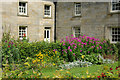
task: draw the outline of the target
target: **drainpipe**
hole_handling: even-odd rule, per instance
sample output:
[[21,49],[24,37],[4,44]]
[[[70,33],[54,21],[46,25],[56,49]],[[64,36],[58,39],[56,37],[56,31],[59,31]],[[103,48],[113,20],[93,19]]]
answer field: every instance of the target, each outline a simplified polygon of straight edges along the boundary
[[54,2],[55,8],[54,10],[55,10],[55,11],[53,12],[55,12],[54,15],[55,13],[55,15],[54,18],[55,16],[54,21],[54,42],[56,43],[56,8],[57,4],[57,2]]

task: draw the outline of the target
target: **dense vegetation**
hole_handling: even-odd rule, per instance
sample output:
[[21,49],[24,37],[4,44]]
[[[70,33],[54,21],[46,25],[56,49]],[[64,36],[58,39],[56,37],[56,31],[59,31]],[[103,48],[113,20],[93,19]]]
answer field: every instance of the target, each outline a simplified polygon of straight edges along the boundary
[[[2,41],[2,53],[3,77],[10,78],[8,77],[21,78],[19,77],[28,78],[41,78],[43,74],[42,75],[42,70],[43,68],[46,69],[50,67],[52,67],[56,69],[61,69],[61,67],[60,66],[64,64],[69,64],[70,62],[74,62],[78,61],[85,62],[86,65],[88,61],[89,62],[94,65],[101,64],[105,63],[104,62],[104,58],[103,60],[100,56],[112,55],[113,56],[114,54],[114,58],[117,58],[118,52],[119,48],[120,50],[118,43],[117,45],[113,44],[110,44],[109,40],[100,40],[93,37],[89,37],[84,35],[82,37],[82,35],[77,38],[72,35],[70,36],[66,36],[66,39],[63,40],[63,39],[59,42],[54,43],[54,42],[49,43],[47,42],[41,41],[43,42],[31,42],[30,44],[29,40],[25,40],[25,35],[22,41],[11,38],[10,37],[9,33],[4,33]],[[70,76],[62,76],[65,77],[73,77],[73,75],[68,75]],[[76,66],[77,64],[78,63],[73,64]],[[93,77],[97,77],[97,75],[96,75]],[[105,75],[107,76],[105,77],[111,77],[109,76]],[[115,59],[111,59],[114,60],[115,62]],[[78,64],[77,68],[79,66]],[[112,76],[117,76],[115,75],[114,75]],[[81,62],[80,65],[82,64]],[[80,77],[79,75],[78,77]],[[118,67],[119,69],[119,66]]]

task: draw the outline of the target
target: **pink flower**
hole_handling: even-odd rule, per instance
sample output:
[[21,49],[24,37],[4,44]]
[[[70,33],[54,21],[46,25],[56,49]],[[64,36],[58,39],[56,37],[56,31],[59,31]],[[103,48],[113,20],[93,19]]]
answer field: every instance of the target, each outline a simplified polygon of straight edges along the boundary
[[52,51],[57,51],[55,49]]
[[79,51],[82,52],[82,50]]
[[90,53],[90,51],[87,52]]
[[63,47],[65,45],[63,42]]
[[74,50],[75,49],[78,47],[74,46]]
[[78,45],[80,45],[79,43]]
[[75,36],[73,34],[70,36]]
[[72,49],[70,49],[70,52],[72,52]]
[[72,54],[75,55],[75,53]]
[[99,47],[96,48],[99,49]]
[[84,43],[84,45],[87,45],[87,43]]
[[101,45],[100,47],[99,45],[100,49],[102,49]]
[[70,46],[68,46],[68,51],[70,48]]
[[83,45],[80,46],[83,47]]

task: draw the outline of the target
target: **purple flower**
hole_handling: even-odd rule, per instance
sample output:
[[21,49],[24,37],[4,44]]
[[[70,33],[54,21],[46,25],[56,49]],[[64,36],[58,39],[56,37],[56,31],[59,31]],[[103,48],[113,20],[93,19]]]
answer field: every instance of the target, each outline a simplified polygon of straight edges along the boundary
[[82,50],[79,51],[82,52]]
[[4,41],[7,42],[7,41],[8,40]]
[[55,50],[56,49],[52,50],[55,51]]
[[80,46],[83,47],[83,45]]
[[72,52],[72,49],[70,49],[70,52]]
[[87,45],[87,43],[84,43],[84,45]]
[[75,53],[72,54],[75,55]]
[[102,49],[101,45],[100,47],[99,45],[100,49]]
[[73,34],[70,36],[75,36]]
[[74,46],[74,49],[78,48],[76,47],[78,46]]
[[96,48],[99,49],[99,47]]
[[63,47],[65,45],[63,42]]
[[68,46],[68,51],[70,48],[70,46]]
[[87,52],[90,53],[90,51]]

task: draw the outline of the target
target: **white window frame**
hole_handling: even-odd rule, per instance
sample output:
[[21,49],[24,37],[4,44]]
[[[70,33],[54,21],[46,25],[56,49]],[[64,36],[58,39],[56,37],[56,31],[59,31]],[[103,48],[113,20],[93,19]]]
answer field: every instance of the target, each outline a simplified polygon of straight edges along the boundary
[[[120,28],[120,27],[111,27],[110,32],[110,42],[113,43],[117,43],[119,41],[112,41],[112,34],[113,36],[112,32],[112,28]],[[118,34],[117,33],[117,35],[118,35]]]
[[[18,36],[20,40],[23,40],[23,36],[21,39],[19,34],[20,32],[20,27],[25,27],[25,28],[26,40],[27,38],[27,26],[19,26],[18,29]],[[22,33],[21,31],[21,35],[22,37]]]
[[[44,41],[46,41],[50,42],[50,38],[51,40],[50,36],[50,32],[51,32],[50,28],[48,29],[44,29],[44,32],[46,31],[46,36],[45,33],[44,34]],[[49,31],[49,38],[47,38],[47,31]],[[45,37],[46,37],[46,38],[45,39]]]
[[[81,3],[76,3],[75,2],[75,16],[81,16],[81,7]],[[79,8],[79,7],[76,6],[78,4],[80,5],[80,10],[80,14],[77,14],[77,10],[76,9]],[[78,9],[78,10],[79,10],[79,9]]]
[[[120,12],[120,10],[113,10],[113,0],[111,0],[110,7],[110,11],[111,13],[115,13]],[[114,2],[114,4],[115,4],[115,3]]]
[[[28,6],[27,8],[28,4],[29,3],[20,1],[18,5],[18,11],[19,15],[27,15],[28,13]],[[19,10],[20,6],[19,7],[20,2],[23,3],[25,3],[25,14],[24,12],[20,12],[20,8]],[[20,7],[23,8],[23,6]]]
[[[45,4],[44,7],[44,17],[51,17],[51,5],[49,5]],[[46,12],[45,7],[45,6],[49,6],[50,7],[50,11],[49,9],[50,12],[50,15],[45,15],[45,10]]]
[[79,27],[73,27],[73,34],[75,38],[76,36],[76,34],[80,34],[79,35],[81,34],[81,30],[80,29],[80,33],[76,33],[75,32],[76,28],[81,28]]

